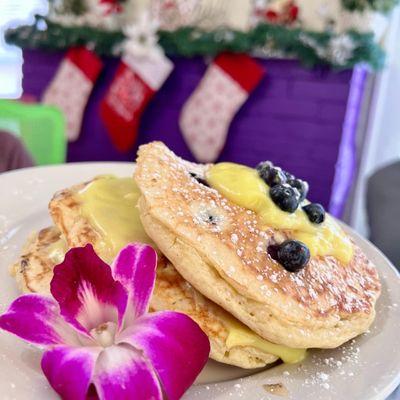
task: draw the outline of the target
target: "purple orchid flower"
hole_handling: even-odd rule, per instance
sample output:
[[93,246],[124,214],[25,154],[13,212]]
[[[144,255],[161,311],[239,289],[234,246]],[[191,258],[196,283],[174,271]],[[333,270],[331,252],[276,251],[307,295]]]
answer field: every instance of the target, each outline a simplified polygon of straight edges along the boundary
[[54,276],[51,282],[51,292],[54,297],[31,294],[21,296],[12,303],[7,312],[0,317],[0,327],[31,343],[42,346],[46,349],[41,362],[42,369],[52,387],[62,398],[77,400],[91,398],[110,399],[114,400],[132,398],[139,400],[160,399],[165,397],[171,400],[179,399],[194,381],[206,363],[210,349],[208,338],[195,322],[184,314],[169,311],[152,313],[147,312],[155,281],[157,260],[157,254],[150,246],[135,244],[126,247],[119,253],[111,268],[98,257],[91,246],[71,249],[66,255],[64,262],[54,268]]

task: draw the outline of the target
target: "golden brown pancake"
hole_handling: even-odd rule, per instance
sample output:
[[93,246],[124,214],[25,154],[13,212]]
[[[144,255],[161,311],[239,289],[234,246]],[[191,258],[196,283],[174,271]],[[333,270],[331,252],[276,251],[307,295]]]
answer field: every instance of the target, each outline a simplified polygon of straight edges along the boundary
[[206,298],[181,277],[172,264],[163,257],[164,262],[159,262],[158,266],[156,283],[153,295],[150,304],[150,308],[154,311],[172,310],[181,312],[188,315],[197,322],[210,339],[211,347],[211,358],[221,362],[245,368],[257,368],[262,367],[277,360],[276,356],[263,351],[253,346],[238,346],[230,347],[228,339],[231,330],[238,322],[224,310]]
[[[156,284],[150,307],[155,311],[170,310],[183,312],[195,320],[209,337],[211,344],[211,359],[245,368],[259,368],[276,361],[278,357],[251,345],[227,345],[227,340],[233,325],[240,324],[232,316],[203,296],[181,277],[174,267],[159,252],[159,258]],[[104,253],[104,237],[81,212],[82,207],[81,200],[76,194],[90,184],[89,183],[74,186],[56,193],[49,205],[50,213],[56,225],[61,231],[67,242],[69,248],[83,246],[89,243],[93,245],[97,253],[110,263],[109,253]],[[243,327],[247,333],[256,337],[251,331]]]
[[139,203],[141,220],[147,233],[185,279],[205,296],[218,304],[264,338],[272,342],[296,348],[334,348],[367,330],[375,316],[375,303],[380,293],[380,283],[376,269],[359,248],[354,245],[354,256],[346,266],[332,256],[312,257],[306,267],[297,273],[289,273],[268,254],[267,247],[281,242],[290,236],[290,232],[269,228],[262,228],[258,215],[251,211],[232,203],[215,190],[204,186],[191,176],[190,171],[202,175],[208,167],[189,163],[176,156],[163,143],[155,142],[140,147],[134,178],[142,193]]
[[[229,323],[235,323],[232,318],[222,309],[205,298],[181,277],[171,264],[162,255],[158,261],[157,278],[150,306],[150,311],[158,311],[169,310],[182,312],[188,315],[197,322],[210,339],[212,348],[211,357],[218,361],[245,368],[259,368],[276,361],[279,358],[251,346],[229,347],[227,343],[230,327]],[[53,269],[55,265],[63,260],[66,249],[66,244],[59,231],[55,226],[43,229],[29,238],[18,261],[9,268],[15,277],[20,290],[25,293],[31,293],[50,294],[50,282],[53,276]]]
[[60,231],[54,227],[50,227],[41,230],[37,233],[32,233],[23,247],[22,252],[19,258],[14,264],[10,266],[10,274],[15,277],[19,289],[25,293],[31,293],[50,294],[50,282],[52,278],[54,265],[63,261],[67,247],[65,241],[61,236]]
[[68,248],[83,246],[90,242],[98,253],[100,249],[99,242],[101,239],[101,235],[93,229],[89,221],[81,215],[81,208],[80,199],[75,195],[93,181],[89,181],[58,192],[54,195],[49,204],[49,212],[56,226],[62,234],[66,241]]

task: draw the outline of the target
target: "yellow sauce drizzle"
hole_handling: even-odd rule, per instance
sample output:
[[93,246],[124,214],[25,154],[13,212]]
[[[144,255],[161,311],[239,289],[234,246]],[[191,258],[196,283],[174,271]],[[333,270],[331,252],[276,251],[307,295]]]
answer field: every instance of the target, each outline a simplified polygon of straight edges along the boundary
[[81,212],[88,220],[101,237],[97,249],[104,260],[111,261],[121,249],[129,243],[138,242],[148,243],[154,246],[153,242],[147,235],[144,230],[141,223],[137,206],[137,202],[140,196],[140,191],[132,178],[118,178],[111,176],[104,176],[95,180],[85,187],[78,195],[81,202]]
[[290,237],[304,243],[309,249],[312,256],[325,256],[330,255],[336,258],[345,265],[351,261],[353,254],[353,246],[336,221],[328,214],[322,224],[314,224],[309,221],[306,214],[300,207],[292,214],[283,211],[273,203],[269,195],[269,187],[258,175],[256,170],[242,165],[231,163],[222,163],[212,166],[207,173],[207,182],[215,189],[234,203],[257,213],[265,227],[270,227],[282,230],[290,231]]
[[305,359],[307,353],[307,349],[296,349],[285,346],[272,343],[260,337],[243,324],[233,318],[228,318],[223,322],[227,327],[229,332],[226,344],[229,349],[239,346],[252,346],[266,353],[272,354],[278,356],[284,363],[297,363]]

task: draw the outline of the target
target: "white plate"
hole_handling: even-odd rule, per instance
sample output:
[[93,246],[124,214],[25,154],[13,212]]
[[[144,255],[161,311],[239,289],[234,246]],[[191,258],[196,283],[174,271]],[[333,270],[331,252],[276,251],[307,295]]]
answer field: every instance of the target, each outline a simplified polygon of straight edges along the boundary
[[[372,261],[378,266],[383,286],[382,294],[377,305],[377,318],[369,333],[362,336],[338,349],[327,351],[315,351],[300,365],[282,365],[260,372],[248,371],[210,362],[199,378],[198,383],[187,392],[185,399],[209,400],[244,399],[280,399],[266,391],[264,385],[281,383],[288,391],[287,399],[317,400],[324,399],[378,400],[386,398],[400,382],[400,277],[386,258],[370,243],[351,231],[355,240],[364,250]],[[8,305],[18,294],[14,281],[8,274],[8,267],[15,259],[29,233],[49,225],[51,221],[47,211],[47,204],[55,191],[89,179],[96,175],[112,173],[121,176],[132,175],[133,163],[86,163],[49,167],[31,168],[0,175],[0,312],[4,311]],[[0,332],[0,399],[16,399],[21,400],[58,398],[50,388],[40,370],[40,351],[5,332]]]

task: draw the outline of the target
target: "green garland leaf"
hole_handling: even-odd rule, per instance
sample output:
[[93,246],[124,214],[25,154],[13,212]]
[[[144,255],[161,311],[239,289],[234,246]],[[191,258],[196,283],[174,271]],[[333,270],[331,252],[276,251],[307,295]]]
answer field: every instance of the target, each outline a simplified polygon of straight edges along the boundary
[[[374,42],[373,34],[350,31],[341,35],[337,35],[330,32],[310,32],[298,28],[294,29],[279,25],[262,23],[248,32],[237,31],[224,28],[213,31],[205,31],[195,27],[184,27],[174,31],[158,31],[159,43],[163,48],[167,55],[188,57],[201,56],[212,56],[225,51],[233,52],[262,54],[266,55],[277,54],[282,57],[298,58],[305,66],[312,67],[319,65],[325,65],[337,69],[351,68],[360,63],[366,63],[375,69],[381,68],[384,60],[384,53],[380,46]],[[49,21],[46,17],[36,16],[36,23],[31,26],[23,26],[6,32],[6,43],[17,45],[24,49],[40,49],[52,51],[63,50],[75,46],[86,46],[100,55],[111,56],[119,56],[121,52],[121,45],[125,38],[124,34],[120,31],[106,31],[96,28],[86,26],[78,27],[68,27]],[[44,22],[47,26],[47,30],[39,29]]]
[[[42,16],[36,15],[34,25],[27,25],[6,31],[5,38],[6,42],[20,47],[23,49],[41,49],[49,51],[65,50],[71,47],[78,46],[86,46],[100,55],[118,55],[118,50],[117,45],[121,44],[125,37],[121,31],[105,31],[100,29],[87,26],[75,27],[67,27],[53,22]],[[44,24],[48,27],[45,30],[38,28]]]
[[390,12],[399,2],[399,0],[342,0],[343,7],[350,11],[364,11],[369,9],[372,10],[384,13]]

